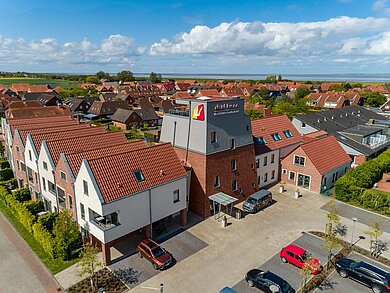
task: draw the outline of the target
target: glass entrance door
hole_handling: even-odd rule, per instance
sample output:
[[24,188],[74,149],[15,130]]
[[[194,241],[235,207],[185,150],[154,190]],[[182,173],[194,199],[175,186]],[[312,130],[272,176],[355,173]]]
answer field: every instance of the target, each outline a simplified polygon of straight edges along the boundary
[[304,188],[309,189],[310,181],[310,177],[302,174],[298,174],[298,177],[297,186]]

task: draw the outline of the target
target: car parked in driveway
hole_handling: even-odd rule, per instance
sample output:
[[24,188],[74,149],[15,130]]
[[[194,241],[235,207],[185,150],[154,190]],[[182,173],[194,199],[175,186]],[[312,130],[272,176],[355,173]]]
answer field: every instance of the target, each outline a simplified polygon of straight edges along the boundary
[[390,292],[390,273],[383,270],[382,269],[363,261],[356,261],[352,259],[346,258],[338,260],[336,264],[336,269],[340,276],[344,278],[350,278],[371,288],[374,293]]
[[251,269],[246,275],[245,279],[250,287],[255,287],[262,290],[263,292],[267,292],[294,293],[295,291],[290,285],[289,283],[280,277],[273,273],[268,271],[266,272],[259,269]]
[[312,257],[312,256],[309,252],[302,248],[292,244],[282,249],[280,253],[280,258],[283,263],[290,263],[300,268],[302,268],[307,265],[313,275],[317,274],[321,272],[323,268],[321,264],[318,259]]
[[271,205],[272,203],[272,194],[270,191],[266,190],[260,190],[255,193],[249,196],[245,201],[242,206],[243,210],[249,213],[255,213],[262,209],[263,208]]
[[161,247],[157,243],[150,239],[144,239],[137,247],[138,254],[141,258],[143,257],[150,261],[152,264],[154,269],[159,270],[157,269],[162,269],[167,267],[173,262],[173,258],[171,254]]

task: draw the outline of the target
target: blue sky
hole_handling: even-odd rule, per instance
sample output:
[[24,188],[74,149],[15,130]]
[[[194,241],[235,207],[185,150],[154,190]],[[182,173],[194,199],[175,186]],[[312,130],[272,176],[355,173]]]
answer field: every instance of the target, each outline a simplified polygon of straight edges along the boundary
[[389,73],[390,53],[390,1],[383,0],[267,1],[136,1],[114,0],[60,0],[52,1],[0,0],[1,15],[0,20],[0,70],[11,71],[17,70],[43,72],[74,72],[91,73],[101,70],[116,72],[124,69],[136,72],[213,73]]

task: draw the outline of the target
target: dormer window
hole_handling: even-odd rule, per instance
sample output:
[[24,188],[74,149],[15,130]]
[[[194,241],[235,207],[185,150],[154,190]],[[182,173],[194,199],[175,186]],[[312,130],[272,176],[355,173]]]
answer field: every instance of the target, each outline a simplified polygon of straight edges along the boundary
[[143,182],[145,179],[143,174],[141,170],[137,170],[133,172],[135,177],[138,182]]
[[272,137],[274,141],[278,141],[282,140],[282,138],[279,133],[273,133],[275,134],[271,134],[271,138]]
[[283,131],[283,132],[286,137],[286,138],[290,138],[294,136],[293,135],[290,130],[287,130]]
[[264,137],[258,137],[257,136],[256,141],[259,145],[263,145],[267,144],[266,139],[265,141]]

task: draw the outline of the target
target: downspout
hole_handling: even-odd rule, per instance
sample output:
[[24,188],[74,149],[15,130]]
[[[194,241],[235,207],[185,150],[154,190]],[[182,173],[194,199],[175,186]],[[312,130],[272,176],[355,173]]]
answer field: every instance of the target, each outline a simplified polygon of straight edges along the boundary
[[175,146],[175,142],[176,134],[177,121],[174,121],[174,126],[173,139],[173,143],[172,141],[173,148]]
[[148,189],[149,195],[149,214],[150,230],[150,238],[153,239],[153,235],[152,218],[152,210],[151,193],[151,188]]
[[188,161],[188,157],[189,145],[190,134],[191,126],[191,119],[192,121],[191,112],[191,101],[189,101],[189,115],[188,132],[187,139],[186,152],[185,161],[187,165]]

